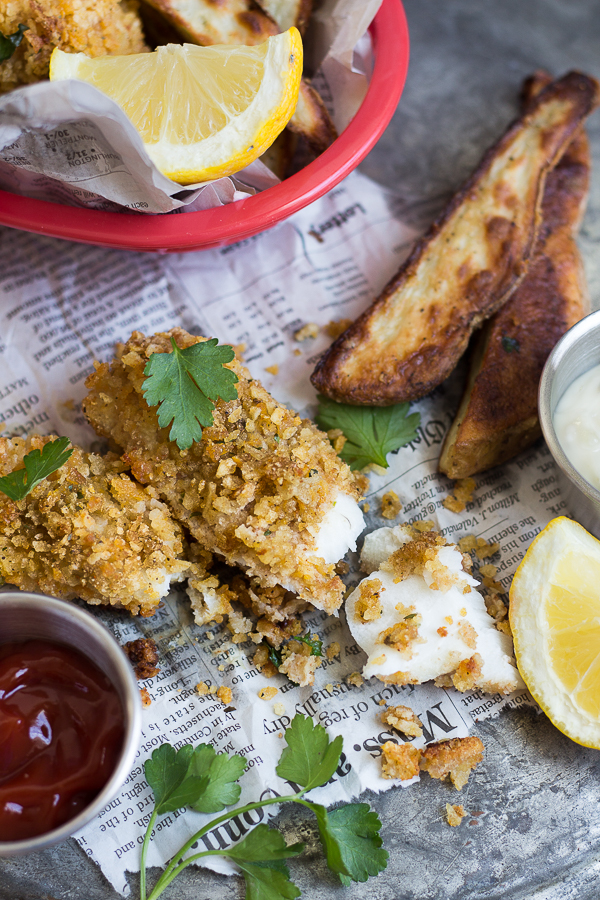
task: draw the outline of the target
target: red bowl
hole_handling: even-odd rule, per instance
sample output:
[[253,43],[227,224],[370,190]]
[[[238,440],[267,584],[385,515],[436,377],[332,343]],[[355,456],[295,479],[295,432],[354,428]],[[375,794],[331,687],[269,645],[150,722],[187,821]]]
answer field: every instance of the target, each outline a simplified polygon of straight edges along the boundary
[[359,164],[376,143],[391,119],[404,87],[409,60],[409,40],[407,24],[401,0],[384,0],[371,26],[375,63],[369,87],[363,103],[351,122],[330,148],[302,170],[279,184],[251,197],[218,208],[176,215],[147,215],[107,212],[76,208],[20,196],[0,190],[0,224],[39,234],[107,247],[140,251],[182,252],[226,245],[247,238],[273,226],[320,197],[335,186]]

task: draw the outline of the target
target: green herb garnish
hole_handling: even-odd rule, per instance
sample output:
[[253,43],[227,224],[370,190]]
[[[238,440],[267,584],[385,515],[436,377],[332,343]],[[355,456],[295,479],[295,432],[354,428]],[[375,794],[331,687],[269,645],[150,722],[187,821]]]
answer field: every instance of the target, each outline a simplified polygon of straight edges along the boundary
[[20,44],[22,40],[24,32],[30,28],[27,25],[19,24],[17,30],[14,34],[6,36],[0,33],[0,63],[10,58]]
[[[320,639],[311,637],[310,632],[304,635],[292,637],[285,641],[282,645],[283,646],[291,641],[297,641],[306,644],[310,647],[311,651],[310,656],[322,657],[322,647],[323,643]],[[281,649],[277,650],[267,642],[265,643],[269,651],[269,661],[278,669],[282,663],[282,654]]]
[[14,501],[22,500],[32,491],[34,487],[64,465],[73,453],[73,449],[66,450],[70,442],[66,436],[44,444],[42,451],[35,449],[26,454],[23,459],[24,468],[16,470],[0,478],[0,491]]
[[520,352],[520,344],[518,340],[507,335],[503,335],[501,341],[503,349],[508,353],[516,352]]
[[232,361],[235,355],[233,348],[228,345],[219,345],[216,338],[198,343],[181,350],[171,336],[172,353],[156,353],[151,355],[143,373],[148,376],[143,383],[144,398],[150,407],[159,405],[158,422],[160,427],[166,427],[173,422],[169,437],[182,450],[188,449],[194,442],[202,440],[202,426],[207,427],[213,424],[213,413],[218,398],[229,401],[237,398],[236,384],[238,379],[234,372],[225,368],[225,364]]
[[319,395],[319,407],[315,420],[324,431],[340,428],[347,440],[339,454],[350,466],[352,470],[361,469],[374,462],[384,468],[388,467],[387,454],[405,445],[416,438],[420,419],[419,412],[408,415],[409,403],[404,403],[388,407],[360,407],[337,403]]
[[381,821],[366,803],[346,804],[330,812],[322,805],[303,799],[307,792],[328,782],[338,768],[343,742],[341,735],[331,741],[324,727],[297,713],[285,733],[286,745],[276,768],[278,776],[300,789],[295,793],[265,799],[236,808],[217,817],[195,833],[173,857],[151,891],[147,895],[145,866],[149,843],[158,816],[186,805],[203,812],[218,812],[239,799],[240,789],[238,783],[247,761],[239,755],[217,754],[210,745],[185,745],[176,751],[168,744],[161,745],[145,763],[146,778],[154,794],[155,804],[144,838],[141,855],[140,900],[156,900],[179,873],[187,866],[205,857],[219,855],[233,860],[240,867],[246,883],[246,900],[295,900],[301,892],[290,879],[285,859],[299,855],[305,847],[300,843],[287,845],[281,832],[262,823],[248,833],[242,841],[227,850],[208,850],[185,856],[201,838],[217,826],[233,818],[269,805],[291,802],[303,805],[316,815],[320,839],[330,868],[345,886],[352,881],[363,882],[386,868],[388,857],[380,836]]

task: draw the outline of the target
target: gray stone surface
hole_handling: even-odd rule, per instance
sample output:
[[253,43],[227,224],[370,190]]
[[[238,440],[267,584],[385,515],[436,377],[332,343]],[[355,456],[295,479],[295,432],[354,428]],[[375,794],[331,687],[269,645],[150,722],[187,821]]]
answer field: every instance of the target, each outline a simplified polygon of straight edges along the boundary
[[[284,813],[280,820],[289,838],[307,840],[309,851],[290,868],[305,897],[374,900],[526,900],[596,900],[600,894],[600,754],[567,741],[544,717],[522,710],[479,725],[477,732],[486,745],[486,758],[461,794],[426,777],[408,791],[397,789],[371,799],[383,820],[383,836],[391,857],[387,872],[365,884],[342,889],[328,873],[317,849],[312,821],[303,815]],[[407,85],[398,110],[385,135],[360,168],[380,182],[392,184],[408,201],[421,201],[420,215],[426,220],[471,171],[485,149],[515,115],[520,82],[538,66],[558,74],[575,67],[600,77],[600,8],[597,0],[405,0],[412,50]],[[119,897],[73,841],[25,858],[0,861],[0,900],[115,900]],[[581,239],[594,307],[600,305],[600,255],[595,252],[600,236],[600,116],[596,113],[589,125],[595,164],[591,196]],[[165,894],[165,900],[220,900],[244,896],[241,882],[194,869],[186,871]],[[450,829],[443,819],[445,802],[461,802],[471,814],[458,829]],[[132,897],[136,897],[137,877],[131,877]]]

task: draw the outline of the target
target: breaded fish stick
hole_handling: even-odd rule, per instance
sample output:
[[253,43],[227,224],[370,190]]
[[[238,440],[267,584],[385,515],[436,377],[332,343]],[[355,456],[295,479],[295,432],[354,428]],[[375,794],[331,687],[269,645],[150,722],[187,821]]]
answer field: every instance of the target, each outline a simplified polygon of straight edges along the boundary
[[101,364],[86,382],[90,392],[84,402],[85,415],[98,433],[114,440],[124,451],[124,459],[138,480],[155,488],[202,547],[221,556],[230,564],[243,567],[267,588],[278,584],[330,613],[342,604],[343,581],[335,574],[335,564],[353,544],[364,526],[358,503],[361,481],[337,455],[324,434],[310,421],[301,419],[279,403],[234,359],[227,367],[238,375],[237,400],[216,402],[213,426],[204,428],[202,439],[183,452],[169,437],[169,430],[158,426],[156,409],[148,406],[143,396],[144,369],[151,354],[171,352],[171,335],[181,349],[203,340],[178,329],[148,337],[136,331],[111,364]]
[[[124,472],[126,466],[113,455],[106,458],[76,448],[67,462],[35,487],[23,500],[14,501],[0,491],[0,580],[26,590],[45,593],[67,600],[80,598],[93,605],[105,604],[128,609],[132,614],[151,615],[173,581],[179,581],[191,566],[182,559],[182,532],[155,490],[138,485]],[[41,448],[56,438],[33,435],[24,440],[0,438],[0,476],[24,467],[22,458],[32,450]]]

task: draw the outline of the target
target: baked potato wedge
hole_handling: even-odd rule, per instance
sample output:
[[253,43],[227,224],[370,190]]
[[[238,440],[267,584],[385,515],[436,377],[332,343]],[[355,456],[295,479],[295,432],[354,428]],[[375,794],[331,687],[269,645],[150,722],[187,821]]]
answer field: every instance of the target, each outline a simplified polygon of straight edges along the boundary
[[473,331],[503,305],[525,275],[532,256],[541,220],[541,204],[547,175],[564,152],[585,117],[599,104],[600,87],[594,79],[574,71],[547,86],[484,157],[479,167],[453,199],[379,297],[331,347],[320,360],[310,380],[319,391],[334,400],[357,405],[388,405],[425,396],[450,374],[467,345]]
[[279,33],[280,29],[274,20],[253,0],[143,0],[143,3],[155,9],[180,34],[188,41],[204,46],[219,44],[234,44],[253,45],[261,43],[270,36]]
[[308,24],[312,10],[313,0],[259,0],[261,7],[275,20],[282,31],[286,30],[292,26],[296,26],[303,36]]
[[[541,435],[537,409],[538,386],[545,361],[562,334],[588,312],[590,307],[582,261],[574,239],[582,218],[589,188],[590,152],[586,133],[580,129],[556,166],[548,175],[542,203],[542,221],[533,259],[526,276],[507,302],[483,327],[474,347],[466,389],[455,419],[446,437],[439,463],[440,470],[452,478],[464,478],[498,465],[525,449]],[[526,105],[551,76],[539,73],[525,83],[524,100]]]

